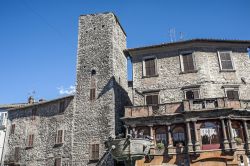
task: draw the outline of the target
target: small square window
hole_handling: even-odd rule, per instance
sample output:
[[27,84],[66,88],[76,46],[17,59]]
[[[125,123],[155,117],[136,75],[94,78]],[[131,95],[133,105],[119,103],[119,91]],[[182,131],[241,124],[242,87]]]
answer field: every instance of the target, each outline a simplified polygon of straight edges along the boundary
[[199,96],[199,90],[197,89],[188,89],[190,90],[186,90],[184,91],[185,95],[185,99],[190,100],[197,99],[201,98]]
[[195,69],[195,65],[194,60],[193,53],[185,53],[181,54],[180,58],[181,62],[181,66],[182,72],[193,72],[197,69]]
[[56,140],[56,144],[62,144],[64,140],[63,141],[63,137],[64,135],[63,130],[59,130],[57,131]]
[[99,160],[99,144],[92,144],[90,145],[91,147],[91,160]]
[[223,52],[218,52],[219,60],[220,68],[223,72],[224,69],[225,71],[228,70],[234,70],[234,67],[231,56],[231,52],[229,51],[225,51]]
[[34,139],[34,134],[30,134],[28,137],[27,143],[27,147],[33,147]]
[[155,105],[159,104],[159,94],[155,93],[153,94],[147,94],[145,95],[145,99],[146,105]]
[[226,89],[226,94],[228,99],[233,100],[239,100],[239,94],[238,90],[234,89],[228,89],[227,91]]

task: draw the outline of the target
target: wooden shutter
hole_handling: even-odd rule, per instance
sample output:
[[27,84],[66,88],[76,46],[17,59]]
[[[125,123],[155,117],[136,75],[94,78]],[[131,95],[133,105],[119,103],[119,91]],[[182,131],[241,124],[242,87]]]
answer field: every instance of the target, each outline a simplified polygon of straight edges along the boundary
[[60,113],[64,112],[65,106],[65,101],[61,101],[60,103],[59,112]]
[[221,65],[221,69],[230,70],[234,69],[233,68],[233,66],[230,54],[229,52],[221,52],[219,53],[220,57]]
[[191,71],[195,70],[194,69],[194,65],[193,58],[192,54],[185,54],[183,55],[182,56],[183,64],[183,68],[184,72]]
[[14,134],[15,132],[15,124],[12,124],[11,127],[11,134]]
[[193,90],[193,98],[195,99],[199,99],[199,91],[197,90]]
[[58,130],[57,132],[56,143],[59,144],[63,143],[63,130]]
[[145,75],[147,76],[151,76],[156,75],[156,69],[155,71],[156,67],[155,62],[155,58],[151,59],[146,59],[145,62],[145,73],[146,71]]
[[96,89],[95,88],[91,88],[90,91],[90,100],[94,100],[95,99]]
[[55,160],[55,164],[53,165],[57,166],[61,166],[61,158],[56,158]]
[[34,138],[34,134],[30,134],[28,138],[28,147],[33,147]]
[[92,153],[91,158],[93,160],[98,160],[99,158],[99,144],[92,144],[91,147],[91,155]]

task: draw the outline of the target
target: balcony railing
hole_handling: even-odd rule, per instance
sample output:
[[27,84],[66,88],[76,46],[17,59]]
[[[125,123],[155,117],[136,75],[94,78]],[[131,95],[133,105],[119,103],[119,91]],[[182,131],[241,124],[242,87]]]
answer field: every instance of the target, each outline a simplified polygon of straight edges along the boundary
[[183,112],[186,111],[200,111],[207,110],[228,108],[229,109],[250,109],[250,100],[230,100],[226,98],[208,98],[206,99],[185,100],[182,102],[168,103],[155,105],[141,106],[129,106],[125,107],[125,118],[134,117],[140,117],[157,116],[166,115]]

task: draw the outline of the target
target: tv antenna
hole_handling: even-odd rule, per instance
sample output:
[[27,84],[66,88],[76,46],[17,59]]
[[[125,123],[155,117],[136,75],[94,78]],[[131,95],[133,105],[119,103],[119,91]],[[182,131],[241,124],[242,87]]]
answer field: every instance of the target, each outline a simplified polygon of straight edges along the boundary
[[170,40],[171,42],[175,42],[176,40],[175,28],[170,28],[169,30],[169,34]]

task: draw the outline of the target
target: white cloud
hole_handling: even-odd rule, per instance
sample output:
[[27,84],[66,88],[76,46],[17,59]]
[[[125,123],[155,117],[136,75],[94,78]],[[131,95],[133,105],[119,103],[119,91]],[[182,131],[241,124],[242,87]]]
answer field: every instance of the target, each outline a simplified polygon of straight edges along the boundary
[[70,95],[75,93],[75,86],[71,85],[69,88],[65,88],[62,86],[58,88],[60,96],[61,95]]

